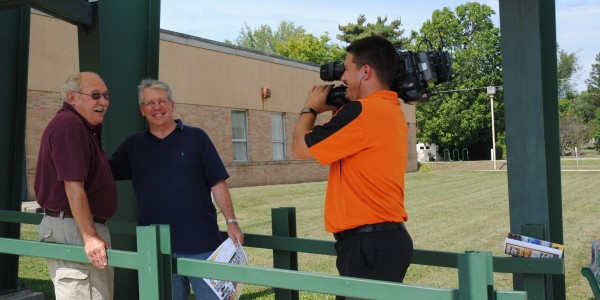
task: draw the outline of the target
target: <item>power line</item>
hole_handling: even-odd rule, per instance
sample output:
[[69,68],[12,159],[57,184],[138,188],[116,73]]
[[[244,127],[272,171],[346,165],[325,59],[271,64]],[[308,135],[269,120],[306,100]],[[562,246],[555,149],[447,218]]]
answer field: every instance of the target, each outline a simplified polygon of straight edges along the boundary
[[[435,93],[442,93],[459,92],[475,90],[480,90],[482,89],[487,90],[487,87],[478,87],[474,88],[462,89],[455,90],[439,91],[435,91]],[[496,86],[497,89],[501,90],[503,86]]]

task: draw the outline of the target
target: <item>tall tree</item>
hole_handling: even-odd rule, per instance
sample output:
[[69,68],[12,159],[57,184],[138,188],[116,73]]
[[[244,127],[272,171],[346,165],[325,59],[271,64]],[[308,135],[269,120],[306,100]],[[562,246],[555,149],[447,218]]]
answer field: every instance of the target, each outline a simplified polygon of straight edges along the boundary
[[586,80],[587,87],[587,91],[583,93],[581,97],[587,97],[587,102],[585,99],[583,102],[589,103],[589,107],[590,106],[594,114],[593,118],[589,121],[590,127],[590,136],[595,143],[595,147],[598,152],[600,152],[600,53],[598,53],[595,58],[595,64],[592,64],[589,79]]
[[317,37],[311,34],[306,34],[299,37],[290,38],[285,42],[277,44],[276,53],[283,56],[299,60],[316,63],[317,64],[323,64],[334,61],[343,61],[346,53],[339,45],[330,42],[329,36],[325,33],[321,37]]
[[297,26],[291,21],[284,20],[280,22],[276,31],[272,30],[269,25],[262,25],[258,28],[254,29],[250,28],[247,24],[241,29],[239,34],[234,43],[229,40],[225,40],[225,43],[232,44],[242,47],[255,50],[266,53],[275,54],[278,43],[283,43],[292,38],[298,38],[306,34],[305,29],[301,26]]
[[[277,30],[273,31],[268,25],[262,25],[254,30],[247,25],[241,30],[239,35],[236,39],[235,45],[259,51],[270,54],[274,54],[317,64],[321,64],[333,61],[344,60],[345,52],[339,45],[333,43],[326,32],[319,37],[306,33],[302,26],[296,26],[293,22],[284,20],[278,26]],[[227,39],[225,42],[229,44],[235,44]]]
[[595,57],[596,64],[592,64],[590,74],[590,78],[586,80],[587,87],[588,91],[595,90],[599,90],[600,92],[600,53],[597,53]]
[[[433,12],[432,17],[423,24],[419,32],[411,32],[411,49],[419,51],[446,49],[450,52],[452,59],[452,66],[455,77],[452,81],[433,87],[439,94],[428,101],[417,105],[417,136],[420,141],[437,144],[439,149],[450,148],[482,148],[487,150],[479,153],[481,157],[488,155],[492,145],[490,101],[485,89],[492,84],[502,86],[500,35],[499,28],[494,26],[491,17],[495,13],[488,5],[472,2],[457,6],[454,12],[447,7]],[[495,126],[497,136],[504,136],[504,105],[502,89],[497,89],[494,100]],[[471,157],[477,157],[478,153],[470,152]]]
[[563,49],[559,49],[557,55],[557,65],[558,91],[559,99],[567,98],[571,99],[574,98],[576,93],[574,80],[578,79],[577,78],[577,73],[581,70],[581,66],[578,63],[578,58],[576,52],[569,53]]
[[357,23],[349,23],[346,25],[339,25],[338,28],[342,33],[336,36],[338,39],[347,43],[351,43],[356,40],[373,35],[380,35],[387,38],[389,40],[396,46],[400,48],[409,41],[407,38],[401,37],[405,30],[399,28],[402,24],[400,19],[393,20],[390,24],[386,25],[387,17],[383,17],[378,16],[376,23],[366,23],[366,16],[362,14],[357,17]]

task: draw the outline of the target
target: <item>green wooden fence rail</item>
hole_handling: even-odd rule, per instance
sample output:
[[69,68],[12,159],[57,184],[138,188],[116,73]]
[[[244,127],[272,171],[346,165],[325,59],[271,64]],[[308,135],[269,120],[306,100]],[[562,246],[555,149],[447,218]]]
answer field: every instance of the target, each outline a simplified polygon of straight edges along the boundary
[[[504,257],[492,257],[491,253],[478,251],[459,253],[415,249],[413,264],[418,264],[454,268],[458,268],[459,278],[458,289],[450,289],[430,287],[296,271],[282,268],[274,261],[274,268],[234,265],[180,258],[176,259],[171,258],[168,225],[138,227],[128,222],[116,222],[110,221],[109,225],[110,231],[136,235],[138,247],[137,252],[108,249],[109,265],[114,267],[138,270],[140,299],[170,299],[171,291],[170,279],[172,274],[194,276],[226,280],[271,287],[285,291],[305,291],[371,299],[392,299],[401,296],[408,299],[526,299],[527,291],[493,291],[493,272],[516,273],[544,276],[550,274],[564,274],[564,264],[562,259],[531,259]],[[5,238],[0,238],[0,253],[61,259],[82,262],[88,262],[82,247]],[[282,236],[272,236],[253,234],[245,234],[245,246],[294,253],[300,252],[327,255],[335,255],[333,242]],[[0,210],[0,222],[34,224],[38,224],[43,215],[37,214]],[[276,299],[292,299],[297,296],[293,293],[276,295]]]

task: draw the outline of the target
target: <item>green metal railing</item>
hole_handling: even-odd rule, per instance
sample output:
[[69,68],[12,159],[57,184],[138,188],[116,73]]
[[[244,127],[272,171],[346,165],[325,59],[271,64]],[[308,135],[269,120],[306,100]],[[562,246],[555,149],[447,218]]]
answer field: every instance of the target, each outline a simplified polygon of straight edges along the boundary
[[[141,299],[171,299],[171,275],[175,274],[218,279],[272,287],[276,289],[275,299],[297,299],[297,290],[371,299],[393,299],[402,294],[402,298],[413,299],[526,299],[528,295],[538,295],[545,299],[545,291],[540,291],[538,287],[524,291],[493,291],[493,272],[520,273],[538,279],[551,274],[564,274],[563,259],[533,259],[502,257],[492,257],[490,252],[475,252],[456,253],[415,249],[413,264],[418,264],[453,268],[457,268],[459,276],[458,289],[438,288],[297,271],[297,258],[294,254],[300,252],[327,255],[335,255],[332,241],[326,241],[295,238],[295,224],[291,227],[287,237],[285,232],[279,232],[280,236],[272,236],[253,234],[245,234],[245,247],[271,249],[284,259],[278,260],[274,254],[274,268],[234,265],[180,258],[174,260],[170,254],[170,233],[167,225],[137,227],[132,223],[110,221],[109,226],[111,232],[130,234],[136,234],[137,244],[137,252],[108,249],[109,265],[118,268],[134,269],[138,271],[139,293]],[[5,238],[0,238],[0,253],[60,259],[82,262],[88,262],[82,247]],[[25,213],[10,211],[0,211],[0,222],[38,224],[42,216],[38,214]],[[273,224],[293,224],[295,220],[294,208],[273,208]]]

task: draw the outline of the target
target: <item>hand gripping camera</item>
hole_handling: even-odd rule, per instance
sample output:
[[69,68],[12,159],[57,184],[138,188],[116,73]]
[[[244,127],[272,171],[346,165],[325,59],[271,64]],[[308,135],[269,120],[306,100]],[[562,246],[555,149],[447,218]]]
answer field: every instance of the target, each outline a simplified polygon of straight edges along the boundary
[[[391,89],[397,92],[399,97],[406,102],[410,104],[427,101],[430,97],[436,95],[429,88],[429,84],[438,84],[451,80],[453,76],[451,68],[451,61],[447,52],[434,51],[422,52],[417,52],[405,50],[397,50],[397,74],[392,85]],[[344,72],[344,67],[342,62],[332,62],[320,66],[320,78],[324,81],[331,81],[340,80]],[[339,107],[349,102],[345,95],[347,87],[342,85],[333,88],[328,95],[326,102],[329,105]]]

